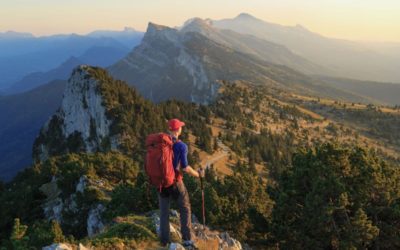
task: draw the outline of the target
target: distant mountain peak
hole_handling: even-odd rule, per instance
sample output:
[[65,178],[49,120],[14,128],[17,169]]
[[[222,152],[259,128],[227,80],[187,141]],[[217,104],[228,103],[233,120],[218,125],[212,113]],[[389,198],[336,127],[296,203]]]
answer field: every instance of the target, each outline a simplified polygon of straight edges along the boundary
[[172,41],[176,41],[178,38],[178,30],[162,25],[157,24],[150,22],[149,23],[147,29],[147,30],[144,36],[143,41],[147,41],[157,39],[164,39]]
[[300,24],[296,24],[295,28],[299,30],[304,31],[310,32],[307,28]]
[[142,33],[131,27],[124,27],[123,30],[96,30],[89,33],[86,35],[93,37],[115,37],[126,36],[130,36],[134,35],[138,33]]
[[212,25],[212,20],[210,19],[204,19],[197,17],[189,19],[184,23],[183,27],[185,27],[189,25],[201,25],[208,26]]
[[187,20],[184,25],[181,29],[182,32],[196,32],[203,33],[203,31],[208,31],[214,29],[212,26],[212,21],[209,19],[193,18],[188,20]]
[[81,62],[78,57],[74,56],[70,56],[68,59],[61,64],[62,66],[67,65],[71,65],[76,63],[78,62],[82,63]]
[[134,28],[130,27],[124,27],[123,31],[126,32],[136,32],[138,31]]
[[[89,71],[92,67],[88,65],[84,64],[82,64],[77,66],[73,69],[71,78],[72,78],[76,75],[78,74],[81,75],[90,75],[90,72]],[[72,56],[71,58],[73,58]]]
[[247,13],[241,13],[235,18],[238,19],[257,19],[257,18]]
[[34,35],[30,33],[26,32],[18,32],[10,30],[9,30],[5,32],[0,32],[0,38],[6,38],[10,39],[21,38],[34,38]]
[[148,24],[147,31],[145,32],[150,32],[159,31],[171,29],[172,28],[162,25],[151,22],[149,22]]

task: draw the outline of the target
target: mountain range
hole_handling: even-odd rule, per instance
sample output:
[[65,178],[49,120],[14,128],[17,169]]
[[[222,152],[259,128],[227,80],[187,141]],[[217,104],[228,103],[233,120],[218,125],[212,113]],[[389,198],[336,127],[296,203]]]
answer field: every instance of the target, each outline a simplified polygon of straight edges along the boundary
[[[243,243],[262,249],[268,244],[272,247],[282,245],[289,249],[299,249],[310,242],[324,249],[336,247],[337,232],[333,226],[325,232],[327,216],[342,228],[340,243],[356,249],[366,245],[382,246],[381,242],[385,242],[385,249],[395,249],[399,247],[398,234],[400,172],[398,167],[400,150],[390,155],[392,146],[400,148],[400,136],[391,134],[400,126],[400,112],[395,109],[376,110],[373,106],[337,102],[326,107],[329,100],[311,99],[282,89],[278,84],[265,85],[248,82],[221,82],[214,102],[207,106],[172,100],[155,104],[142,97],[136,89],[119,80],[115,80],[103,68],[81,65],[74,68],[65,86],[59,107],[43,124],[33,146],[34,162],[9,183],[0,183],[0,230],[5,233],[0,235],[0,244],[7,249],[18,246],[22,249],[49,247],[47,248],[82,249],[88,248],[103,249],[165,249],[157,241],[159,221],[156,189],[148,187],[144,170],[145,139],[148,134],[165,130],[168,118],[177,117],[187,123],[180,139],[187,141],[190,165],[196,168],[214,158],[213,165],[207,167],[204,182],[190,176],[184,177],[191,200],[194,236],[200,250],[217,249],[243,250]],[[170,227],[172,233],[170,249],[183,239],[177,231],[179,214],[172,210]],[[377,120],[374,130],[363,131],[335,119],[349,120],[356,118],[361,126],[370,120]],[[337,218],[331,213],[334,205],[340,212],[344,203],[348,212]],[[196,217],[203,212],[212,229],[200,224]],[[299,209],[302,213],[294,226],[287,222],[287,213],[295,219]],[[309,223],[313,224],[321,234],[309,231]],[[344,237],[355,232],[363,238]],[[306,234],[307,238],[294,236]],[[293,236],[294,242],[286,241]]]
[[34,88],[54,80],[67,80],[73,68],[81,64],[89,64],[89,65],[105,67],[113,64],[119,60],[126,55],[129,51],[128,49],[115,47],[109,47],[93,46],[86,51],[79,57],[72,56],[55,68],[45,72],[37,72],[29,74],[25,76],[20,80],[14,83],[3,91],[8,94],[13,94],[27,91]]
[[185,22],[184,26],[181,29],[182,32],[197,32],[218,43],[229,47],[233,49],[256,57],[261,60],[276,64],[284,65],[306,74],[314,74],[318,72],[320,74],[328,74],[329,70],[311,62],[299,56],[280,44],[271,42],[268,40],[259,38],[253,35],[250,35],[238,33],[229,29],[220,29],[214,26],[212,21],[208,19],[204,20],[199,18],[194,18]]
[[36,37],[30,34],[11,32],[0,33],[0,73],[2,76],[0,80],[0,90],[9,87],[13,84],[29,74],[36,72],[45,72],[54,68],[71,57],[80,57],[92,49],[101,48],[108,48],[108,50],[127,51],[139,43],[144,33],[127,28],[122,31],[95,31],[86,35],[66,34]]
[[1,140],[0,147],[0,179],[5,180],[11,180],[19,170],[29,166],[32,162],[32,144],[38,134],[39,130],[60,105],[65,85],[65,81],[56,80],[27,92],[14,95],[0,96],[0,136]]
[[363,43],[325,37],[309,30],[300,25],[294,26],[285,26],[267,22],[254,17],[245,13],[243,13],[232,19],[225,19],[212,21],[212,25],[219,28],[232,30],[244,34],[248,34],[285,46],[293,52],[302,57],[307,59],[316,64],[329,69],[329,75],[333,76],[373,81],[400,82],[400,74],[398,69],[400,65],[399,46],[391,48],[398,53],[392,53],[388,55],[382,52],[381,46],[366,45]]
[[[127,56],[115,64],[107,68],[112,76],[125,81],[136,88],[147,98],[157,101],[174,98],[202,103],[206,103],[214,98],[218,86],[217,81],[224,80],[243,80],[258,84],[271,84],[278,87],[306,93],[357,102],[368,102],[390,104],[396,104],[392,99],[388,102],[375,95],[373,91],[359,93],[336,87],[323,79],[314,76],[318,73],[329,71],[291,52],[284,47],[258,38],[250,35],[244,35],[232,31],[215,28],[210,20],[203,20],[195,18],[188,21],[178,29],[150,23],[141,44],[133,49]],[[400,92],[400,85],[394,85],[394,91]],[[389,86],[383,84],[382,87]]]
[[[29,75],[13,87],[14,94],[0,95],[0,223],[0,249],[184,249],[179,243],[183,240],[179,230],[179,212],[170,210],[171,243],[165,247],[158,242],[160,222],[156,187],[150,189],[145,170],[146,136],[166,130],[168,119],[177,118],[186,122],[179,139],[187,143],[188,163],[195,169],[206,167],[203,180],[185,174],[186,191],[190,194],[193,236],[199,250],[220,249],[240,250],[252,248],[261,249],[399,249],[400,215],[400,108],[398,96],[400,84],[382,83],[334,76],[344,69],[325,64],[317,59],[282,44],[259,37],[271,29],[282,30],[287,39],[300,35],[309,38],[299,39],[299,50],[303,42],[316,36],[302,27],[285,27],[267,24],[247,14],[242,14],[232,20],[212,21],[193,18],[177,29],[150,23],[139,45],[125,55],[113,38],[105,38],[114,45],[89,46],[78,56],[70,55],[50,69]],[[239,28],[253,22],[258,23],[257,34],[243,34]],[[86,36],[104,42],[103,35],[118,35],[111,31],[97,31]],[[349,46],[340,42],[335,48],[343,48],[355,61],[360,59]],[[11,32],[0,36],[29,39],[30,35]],[[335,43],[320,37],[322,55],[326,45]],[[216,25],[233,25],[239,30],[227,30]],[[85,62],[109,67],[81,65]],[[203,215],[203,225],[196,219]]]
[[[312,57],[308,58],[301,53],[272,39],[266,40],[265,33],[244,34],[240,28],[255,22],[260,32],[267,27],[275,27],[280,33],[313,37],[326,42],[328,38],[323,38],[300,27],[288,27],[272,25],[248,15],[243,14],[233,19],[216,21],[196,18],[189,20],[181,27],[175,28],[149,23],[147,31],[144,35],[128,28],[122,32],[104,31],[93,32],[85,36],[57,36],[36,38],[27,34],[3,33],[1,37],[10,36],[6,39],[0,39],[0,46],[11,48],[4,53],[18,53],[13,48],[20,48],[23,55],[16,56],[15,63],[20,63],[27,53],[35,54],[45,57],[53,51],[59,51],[59,56],[57,60],[51,56],[49,60],[56,61],[61,58],[70,55],[63,61],[46,71],[29,74],[12,86],[8,92],[0,91],[0,120],[3,125],[0,129],[0,162],[1,178],[8,180],[31,160],[30,148],[41,125],[59,104],[65,82],[74,67],[80,64],[98,65],[103,67],[110,65],[106,69],[114,78],[126,81],[129,85],[134,87],[146,98],[156,102],[172,99],[177,99],[210,105],[218,94],[222,81],[241,82],[268,87],[280,91],[314,97],[331,98],[340,101],[395,105],[399,103],[400,85],[387,83],[358,81],[350,79],[327,76],[332,73],[332,67],[314,62]],[[24,38],[30,40],[42,49],[45,44],[50,48],[42,54],[29,47],[21,49],[26,42]],[[124,41],[138,41],[131,37],[135,34],[143,40],[126,55],[127,46],[121,45]],[[80,56],[71,56],[70,53],[81,51]],[[50,46],[50,41],[60,41]],[[16,43],[12,48],[10,40]],[[228,26],[234,24],[231,31]],[[107,37],[107,35],[116,37],[116,39]],[[97,46],[102,43],[108,46]],[[28,59],[27,64],[33,65]],[[25,134],[20,131],[30,131]]]

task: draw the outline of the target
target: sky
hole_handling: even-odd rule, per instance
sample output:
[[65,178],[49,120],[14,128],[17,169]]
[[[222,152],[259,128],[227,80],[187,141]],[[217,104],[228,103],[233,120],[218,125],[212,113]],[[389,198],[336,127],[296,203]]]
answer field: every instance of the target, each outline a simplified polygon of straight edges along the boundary
[[293,25],[300,24],[310,30],[329,37],[363,41],[400,42],[400,0],[140,0],[4,0],[0,0],[0,32],[11,30],[21,32],[29,32],[37,36],[64,33],[70,33],[85,34],[93,30],[104,29],[121,30],[125,27],[131,27],[144,32],[149,21],[169,26],[179,26],[188,19],[194,17],[217,19],[232,18],[243,12],[248,13],[263,20],[284,25]]

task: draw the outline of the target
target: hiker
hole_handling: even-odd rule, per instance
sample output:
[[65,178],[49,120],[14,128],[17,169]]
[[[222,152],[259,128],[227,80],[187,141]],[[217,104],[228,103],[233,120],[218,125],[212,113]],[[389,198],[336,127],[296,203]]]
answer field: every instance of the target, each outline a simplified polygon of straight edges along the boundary
[[[153,146],[158,143],[163,145],[171,143],[173,152],[169,161],[172,161],[173,173],[168,173],[170,162],[166,163],[167,167],[164,164],[161,168],[165,167],[163,174],[164,176],[153,177],[155,181],[151,180],[152,176],[150,176],[150,182],[155,183],[158,188],[158,194],[160,214],[160,240],[162,245],[164,246],[170,243],[170,238],[169,211],[171,198],[176,201],[177,201],[180,213],[181,232],[183,241],[182,246],[190,248],[196,248],[195,244],[192,238],[191,227],[191,206],[188,192],[183,181],[183,172],[198,178],[204,177],[204,171],[201,169],[196,171],[189,165],[187,160],[188,148],[186,144],[178,139],[185,123],[177,119],[168,120],[168,125],[169,133],[167,134],[161,133],[148,136],[146,140],[147,152],[146,161],[148,165],[157,165],[160,160],[152,162],[158,152],[153,153],[149,151],[157,147]],[[155,166],[154,170],[146,168],[147,173],[157,171],[161,167]],[[160,184],[159,179],[163,179]],[[163,155],[161,158],[168,157]],[[172,174],[172,178],[168,176]]]

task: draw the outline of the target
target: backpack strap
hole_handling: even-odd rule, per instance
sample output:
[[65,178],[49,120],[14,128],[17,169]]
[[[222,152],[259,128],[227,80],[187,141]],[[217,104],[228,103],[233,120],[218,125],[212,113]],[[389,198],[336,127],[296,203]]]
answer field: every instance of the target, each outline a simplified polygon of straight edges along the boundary
[[[172,146],[177,143],[181,141],[182,140],[177,139],[173,136],[170,133],[169,135],[173,143]],[[177,177],[179,173],[177,173],[175,168],[173,165],[175,173],[174,184],[172,185],[176,185],[177,181],[178,183]],[[175,156],[174,153],[172,158],[174,159]],[[179,169],[178,170],[179,172]]]

